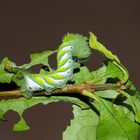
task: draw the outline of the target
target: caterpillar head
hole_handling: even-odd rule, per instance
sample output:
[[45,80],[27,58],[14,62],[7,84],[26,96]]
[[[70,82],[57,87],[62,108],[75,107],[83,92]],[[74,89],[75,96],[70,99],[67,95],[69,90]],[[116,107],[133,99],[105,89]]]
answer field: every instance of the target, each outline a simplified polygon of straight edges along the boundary
[[72,46],[71,53],[73,57],[74,61],[78,61],[76,62],[86,60],[88,57],[89,59],[89,57],[91,53],[91,51],[88,45],[88,41],[87,43],[88,38],[83,36],[79,34],[76,34],[70,33],[66,35],[65,36],[62,42],[62,45],[67,46]]

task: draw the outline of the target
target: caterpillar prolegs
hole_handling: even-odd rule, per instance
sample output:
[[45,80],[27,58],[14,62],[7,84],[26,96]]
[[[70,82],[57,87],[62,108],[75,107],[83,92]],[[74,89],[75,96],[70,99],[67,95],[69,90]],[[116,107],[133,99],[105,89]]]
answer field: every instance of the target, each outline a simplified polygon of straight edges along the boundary
[[58,49],[57,58],[57,68],[54,72],[46,74],[29,74],[25,73],[24,76],[25,82],[23,86],[24,90],[24,95],[29,98],[30,97],[31,97],[33,92],[43,90],[45,90],[47,94],[48,93],[58,88],[62,88],[65,87],[67,82],[72,79],[73,75],[73,71],[74,69],[79,67],[80,65],[79,63],[84,60],[88,58],[89,58],[91,51],[90,53],[90,48],[88,47],[87,38],[82,36],[83,35],[75,34],[67,34],[63,39],[61,44]]

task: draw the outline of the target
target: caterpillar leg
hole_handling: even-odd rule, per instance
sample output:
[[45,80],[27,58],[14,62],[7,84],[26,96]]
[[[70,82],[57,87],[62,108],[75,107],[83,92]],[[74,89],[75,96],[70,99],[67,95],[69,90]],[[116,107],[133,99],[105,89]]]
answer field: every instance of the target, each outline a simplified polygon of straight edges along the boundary
[[43,92],[46,94],[44,95],[51,95],[52,93],[47,91]]
[[24,97],[29,99],[33,97],[32,96],[33,92],[27,90],[23,90],[25,91],[22,91],[22,94]]
[[52,95],[52,91],[56,89],[51,89],[51,90],[46,88],[45,90],[44,88],[45,92],[44,90],[45,95]]

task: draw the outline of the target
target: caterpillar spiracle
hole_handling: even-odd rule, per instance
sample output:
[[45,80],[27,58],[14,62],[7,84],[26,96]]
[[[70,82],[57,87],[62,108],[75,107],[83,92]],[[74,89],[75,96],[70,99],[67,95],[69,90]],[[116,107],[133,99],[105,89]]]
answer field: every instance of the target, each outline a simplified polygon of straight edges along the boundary
[[67,34],[63,39],[61,44],[58,49],[57,58],[57,68],[54,72],[46,74],[31,74],[25,73],[24,76],[24,86],[23,84],[24,91],[23,95],[28,98],[32,96],[32,94],[36,91],[45,90],[46,92],[46,94],[58,88],[62,88],[65,87],[67,82],[72,79],[73,75],[73,70],[76,68],[80,67],[80,62],[89,58],[90,54],[91,54],[90,49],[88,45],[87,38],[82,36],[83,35],[75,34]]

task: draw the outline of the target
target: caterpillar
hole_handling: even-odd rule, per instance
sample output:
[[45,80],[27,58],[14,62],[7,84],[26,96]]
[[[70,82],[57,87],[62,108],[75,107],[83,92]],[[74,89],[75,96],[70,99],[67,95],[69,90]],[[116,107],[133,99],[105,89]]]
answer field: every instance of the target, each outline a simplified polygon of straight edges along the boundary
[[54,72],[45,74],[31,74],[25,73],[24,76],[24,83],[23,87],[24,91],[24,96],[28,98],[32,96],[32,94],[36,91],[45,90],[46,92],[46,94],[58,88],[62,88],[66,86],[67,82],[72,79],[73,75],[73,70],[76,68],[80,67],[80,62],[82,62],[84,60],[88,59],[91,53],[90,49],[88,45],[87,38],[82,36],[83,35],[70,33],[66,35],[65,35],[60,46],[59,46],[57,54],[57,68]]

